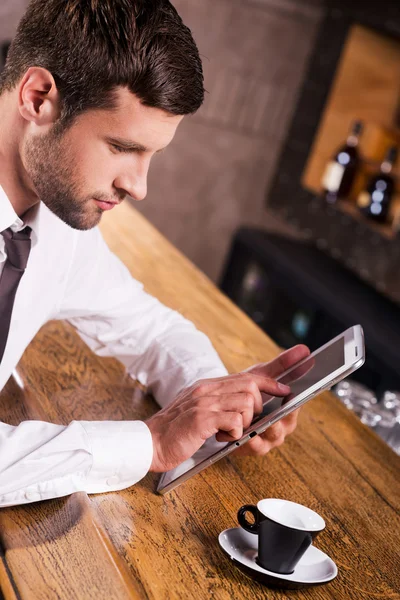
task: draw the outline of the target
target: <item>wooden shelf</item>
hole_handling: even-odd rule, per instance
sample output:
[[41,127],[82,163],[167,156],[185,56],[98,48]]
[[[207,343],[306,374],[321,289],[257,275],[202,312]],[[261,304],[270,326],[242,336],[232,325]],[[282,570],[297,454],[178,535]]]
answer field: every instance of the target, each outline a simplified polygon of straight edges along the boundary
[[383,236],[388,239],[393,239],[396,237],[397,233],[390,223],[384,224],[378,223],[362,215],[355,204],[354,205],[350,199],[349,201],[343,200],[339,200],[334,206],[339,210],[345,214],[349,215],[357,221],[361,222],[365,224],[373,231]]
[[[365,126],[360,141],[359,151],[362,158],[363,170],[356,179],[353,195],[357,196],[367,176],[377,171],[389,146],[394,145],[400,146],[400,131],[398,126],[400,87],[400,45],[398,41],[359,25],[355,25],[351,28],[338,65],[329,95],[302,177],[303,187],[317,194],[321,193],[321,180],[326,167],[332,156],[345,142],[351,125],[356,120],[361,120]],[[394,172],[397,182],[397,193],[400,194],[400,169],[397,164]]]

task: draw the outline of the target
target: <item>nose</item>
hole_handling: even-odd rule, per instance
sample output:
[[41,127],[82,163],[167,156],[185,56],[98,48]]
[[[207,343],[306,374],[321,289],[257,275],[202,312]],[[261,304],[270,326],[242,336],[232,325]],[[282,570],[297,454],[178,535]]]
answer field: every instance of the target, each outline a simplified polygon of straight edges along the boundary
[[144,200],[147,194],[147,169],[143,173],[132,172],[119,175],[114,181],[114,188],[118,191],[118,195],[123,199],[127,195],[138,201]]

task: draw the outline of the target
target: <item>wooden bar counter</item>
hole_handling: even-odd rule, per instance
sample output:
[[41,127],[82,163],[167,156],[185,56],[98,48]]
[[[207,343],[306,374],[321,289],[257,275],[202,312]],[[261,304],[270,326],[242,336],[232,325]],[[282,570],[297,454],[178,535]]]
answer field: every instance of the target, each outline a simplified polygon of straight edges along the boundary
[[[0,597],[6,600],[95,599],[232,599],[285,598],[351,600],[400,599],[400,458],[328,392],[303,407],[296,432],[264,458],[231,458],[222,460],[164,497],[154,494],[158,476],[151,474],[127,491],[89,496],[83,493],[64,498],[0,510]],[[13,424],[32,418],[67,424],[72,420],[146,419],[157,407],[115,359],[99,358],[92,354],[68,323],[51,321],[40,331],[24,355],[15,374],[0,394],[0,420]],[[273,358],[279,351],[272,341],[126,202],[104,217],[101,228],[108,244],[152,294],[193,321],[211,339],[231,373]],[[338,577],[327,585],[293,591],[270,590],[244,576],[221,551],[217,539],[221,530],[236,526],[237,508],[265,497],[284,498],[305,504],[323,515],[327,526],[315,544],[332,557],[339,569]]]

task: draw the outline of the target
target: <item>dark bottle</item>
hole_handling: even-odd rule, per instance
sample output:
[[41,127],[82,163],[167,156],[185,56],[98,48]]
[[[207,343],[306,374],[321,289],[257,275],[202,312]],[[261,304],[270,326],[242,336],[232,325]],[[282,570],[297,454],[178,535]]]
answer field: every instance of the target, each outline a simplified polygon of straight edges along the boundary
[[358,207],[363,214],[370,218],[380,222],[387,222],[389,210],[395,187],[395,182],[391,173],[397,158],[398,148],[394,146],[389,148],[384,160],[381,165],[380,172],[369,180],[366,188],[358,195],[357,202]]
[[363,123],[360,121],[355,121],[352,126],[345,145],[339,149],[335,155],[327,165],[324,172],[322,180],[322,186],[324,190],[324,195],[327,202],[334,203],[339,199],[345,198],[349,195],[359,165],[360,159],[358,148],[359,141],[363,128]]

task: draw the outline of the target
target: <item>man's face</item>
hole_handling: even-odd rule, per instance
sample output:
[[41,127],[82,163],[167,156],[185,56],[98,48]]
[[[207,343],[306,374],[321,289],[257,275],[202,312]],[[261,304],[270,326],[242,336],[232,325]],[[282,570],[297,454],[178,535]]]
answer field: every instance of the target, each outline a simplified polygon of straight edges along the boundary
[[91,229],[98,224],[104,211],[111,208],[128,196],[136,200],[143,200],[147,191],[147,174],[152,156],[170,143],[182,118],[157,109],[143,106],[135,96],[126,89],[118,89],[118,108],[113,110],[93,110],[78,116],[71,126],[60,135],[56,135],[52,130],[46,134],[32,136],[25,141],[22,154],[23,164],[38,196],[49,209],[71,227],[81,230]]

